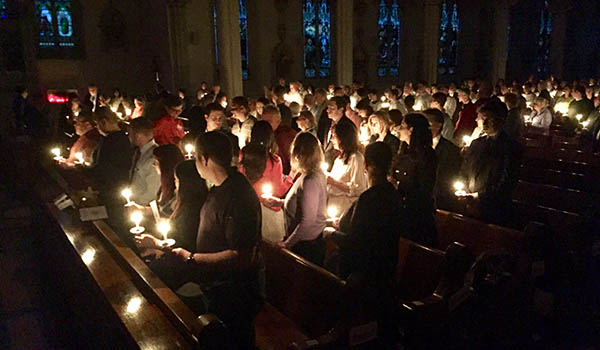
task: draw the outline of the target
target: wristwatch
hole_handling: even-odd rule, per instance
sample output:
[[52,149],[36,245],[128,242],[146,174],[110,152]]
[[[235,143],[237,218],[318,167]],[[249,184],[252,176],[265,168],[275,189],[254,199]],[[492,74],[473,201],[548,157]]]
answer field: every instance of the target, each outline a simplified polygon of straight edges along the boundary
[[189,264],[193,262],[194,262],[194,253],[191,253],[187,259],[184,261]]

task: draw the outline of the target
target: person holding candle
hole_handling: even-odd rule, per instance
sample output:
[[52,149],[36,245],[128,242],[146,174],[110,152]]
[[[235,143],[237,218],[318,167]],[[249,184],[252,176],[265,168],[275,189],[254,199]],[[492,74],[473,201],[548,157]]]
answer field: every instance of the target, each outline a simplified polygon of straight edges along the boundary
[[549,102],[547,99],[540,97],[535,97],[533,104],[533,112],[531,116],[531,127],[530,131],[541,134],[545,135],[549,135],[550,130],[550,126],[553,120],[553,115],[549,108]]
[[231,130],[232,135],[237,136],[239,147],[241,150],[250,140],[252,129],[257,120],[257,119],[249,114],[248,99],[242,96],[235,96],[232,101],[231,108],[232,116],[235,120]]
[[391,122],[389,117],[389,113],[385,111],[379,111],[372,114],[368,119],[368,127],[370,131],[371,137],[368,143],[382,142],[386,143],[392,151],[393,155],[396,155],[400,146],[400,140],[390,133],[390,126]]
[[85,111],[72,118],[75,132],[79,137],[72,146],[69,153],[69,157],[63,162],[68,166],[73,166],[77,160],[75,156],[76,153],[82,153],[84,161],[90,163],[92,162],[93,154],[99,144],[102,137],[98,131],[94,126],[93,118],[90,112]]
[[461,170],[460,178],[466,188],[464,190],[468,195],[458,197],[465,201],[467,206],[467,211],[470,215],[492,223],[501,224],[510,224],[512,206],[511,195],[517,183],[522,153],[522,146],[510,137],[502,130],[507,111],[506,106],[498,101],[491,101],[481,107],[478,111],[478,119],[483,119],[483,130],[487,136],[474,140],[465,155]]
[[367,187],[367,181],[365,173],[364,158],[359,149],[357,128],[351,123],[344,122],[336,124],[331,140],[334,148],[338,154],[333,163],[333,166],[327,177],[327,191],[329,195],[329,199],[328,204],[338,207],[341,213],[345,212],[350,206]]
[[135,119],[143,116],[144,112],[144,103],[145,105],[144,98],[141,96],[136,96],[134,99],[134,108],[130,116],[128,117],[131,119]]
[[299,129],[303,132],[309,132],[316,136],[316,123],[315,118],[311,112],[309,111],[302,111],[299,116],[297,120],[297,124]]
[[140,205],[147,206],[156,196],[158,190],[161,185],[161,178],[154,168],[153,164],[154,160],[154,151],[158,146],[154,140],[153,135],[153,125],[151,121],[144,117],[140,117],[132,120],[128,126],[128,135],[131,145],[136,147],[133,157],[129,175],[129,185],[134,195],[132,200]]
[[162,117],[155,121],[153,126],[154,130],[154,138],[156,142],[161,145],[166,144],[172,144],[176,145],[185,136],[183,123],[178,118],[183,110],[183,102],[178,96],[170,95],[164,99],[164,112]]
[[405,116],[400,126],[400,140],[404,142],[399,154],[393,165],[393,170],[392,174],[397,186],[398,195],[401,200],[402,207],[401,211],[403,227],[402,236],[420,244],[432,245],[436,232],[434,217],[434,205],[433,192],[436,181],[437,163],[436,155],[432,145],[432,136],[428,120],[420,113],[411,113]]
[[323,161],[323,153],[316,137],[309,133],[300,133],[295,138],[291,149],[292,165],[292,171],[298,173],[298,177],[288,192],[284,200],[272,199],[270,205],[278,205],[283,207],[285,215],[286,230],[285,239],[278,244],[283,248],[289,249],[311,262],[322,266],[325,252],[325,244],[322,233],[327,224],[327,180],[320,166]]
[[277,153],[282,160],[283,172],[286,175],[290,173],[290,148],[293,140],[297,132],[289,126],[282,123],[282,117],[278,108],[271,105],[266,105],[262,115],[262,119],[270,124],[273,130],[278,149]]

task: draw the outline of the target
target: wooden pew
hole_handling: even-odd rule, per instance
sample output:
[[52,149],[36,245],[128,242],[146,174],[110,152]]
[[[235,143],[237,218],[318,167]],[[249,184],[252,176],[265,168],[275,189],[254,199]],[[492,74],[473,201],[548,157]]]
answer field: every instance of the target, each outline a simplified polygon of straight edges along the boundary
[[599,186],[598,182],[583,174],[551,169],[537,168],[529,166],[521,166],[520,172],[519,176],[520,180],[531,183],[550,185],[570,189],[593,193],[599,193]]
[[[87,223],[79,221],[79,212],[71,207],[61,211],[54,206],[53,199],[59,194],[65,192],[70,195],[70,187],[67,181],[60,181],[61,187],[54,179],[62,178],[50,167],[44,171],[37,169],[34,188],[47,213],[47,225],[50,229],[48,233],[56,236],[48,238],[50,243],[46,250],[49,260],[56,263],[53,267],[56,271],[59,281],[68,295],[81,295],[81,299],[73,300],[74,314],[85,319],[97,313],[107,313],[116,324],[122,325],[122,334],[132,344],[136,344],[141,348],[154,347],[158,348],[205,349],[219,349],[228,343],[229,335],[222,323],[212,314],[196,315],[177,297],[119,237],[102,219]],[[87,297],[93,304],[94,297],[105,299],[104,310],[79,310],[85,308]],[[89,333],[106,331],[108,324],[90,324]]]
[[525,166],[547,169],[551,169],[582,174],[593,177],[595,180],[600,173],[600,159],[592,154],[584,151],[563,149],[541,148],[526,148],[523,157],[522,164]]
[[579,214],[587,213],[594,205],[594,198],[591,194],[577,190],[563,188],[555,186],[519,181],[513,193],[513,199],[523,203],[542,206],[563,211]]

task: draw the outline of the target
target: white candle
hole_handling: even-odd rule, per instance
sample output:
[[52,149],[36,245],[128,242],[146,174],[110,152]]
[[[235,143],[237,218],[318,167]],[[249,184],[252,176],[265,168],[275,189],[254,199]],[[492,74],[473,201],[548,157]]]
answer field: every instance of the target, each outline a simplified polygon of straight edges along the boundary
[[168,220],[161,220],[157,226],[158,231],[162,234],[163,238],[161,242],[161,246],[165,247],[169,247],[175,244],[175,240],[171,239],[168,238],[168,234],[171,229],[171,228],[170,224]]
[[261,197],[265,199],[272,199],[273,197],[273,189],[272,185],[267,183],[262,186],[262,193]]
[[112,107],[110,108],[113,113],[116,113],[117,111],[117,107]]
[[125,111],[127,116],[130,116],[132,112],[132,110],[130,108],[126,108]]
[[321,164],[321,168],[324,173],[327,174],[329,168],[329,164],[326,162],[322,162]]
[[57,161],[65,159],[61,156],[61,152],[60,148],[56,147],[51,150],[51,152],[54,156],[54,160],[58,160]]
[[194,151],[194,146],[191,144],[186,144],[184,148],[187,153],[186,156],[189,159],[193,158],[192,152]]
[[459,181],[458,181],[454,183],[454,189],[456,190],[455,195],[458,196],[464,196],[467,194],[465,190],[464,191],[465,186],[463,182]]
[[469,147],[472,141],[472,138],[470,136],[466,135],[463,138],[464,145],[465,147]]
[[125,205],[126,206],[131,206],[133,202],[131,202],[130,198],[132,194],[132,193],[131,189],[127,188],[126,188],[122,190],[121,195],[125,198],[127,202]]
[[339,211],[337,207],[335,206],[329,206],[327,210],[328,216],[327,222],[328,221],[333,222],[337,220],[338,219],[337,215],[338,216]]
[[83,164],[85,163],[84,159],[83,154],[82,152],[76,152],[75,155],[74,155],[77,160],[75,163],[79,164]]
[[577,120],[580,121],[581,121],[581,120],[583,117],[583,115],[581,114],[577,114],[576,117]]
[[131,228],[130,232],[134,234],[139,234],[145,231],[145,228],[140,226],[140,224],[143,218],[143,215],[141,211],[134,211],[131,216],[131,221],[135,223],[135,227]]

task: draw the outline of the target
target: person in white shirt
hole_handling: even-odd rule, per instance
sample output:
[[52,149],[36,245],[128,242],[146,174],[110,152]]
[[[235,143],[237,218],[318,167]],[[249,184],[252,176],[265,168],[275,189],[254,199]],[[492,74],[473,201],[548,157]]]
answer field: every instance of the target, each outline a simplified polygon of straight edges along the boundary
[[534,130],[543,134],[549,134],[549,129],[553,119],[552,112],[548,109],[549,101],[541,97],[537,97],[534,101],[532,106],[534,111],[533,111],[531,119],[531,126]]
[[132,119],[128,127],[128,136],[131,144],[136,147],[133,158],[129,176],[129,182],[132,193],[131,200],[140,205],[147,206],[152,200],[156,199],[156,195],[160,185],[160,176],[155,170],[153,166],[153,150],[158,146],[153,139],[153,125],[151,121],[144,117]]

